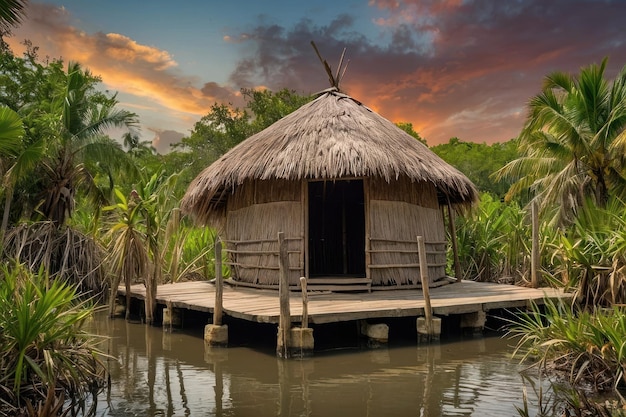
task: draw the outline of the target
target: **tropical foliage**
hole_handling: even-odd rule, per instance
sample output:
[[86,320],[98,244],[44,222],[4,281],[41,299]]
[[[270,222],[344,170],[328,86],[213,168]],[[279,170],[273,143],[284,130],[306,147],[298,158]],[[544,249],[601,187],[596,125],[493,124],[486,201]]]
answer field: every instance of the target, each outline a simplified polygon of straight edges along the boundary
[[548,299],[542,309],[534,303],[531,310],[521,314],[520,318],[510,327],[509,335],[518,338],[515,353],[525,360],[530,360],[536,365],[544,369],[549,368],[563,376],[575,385],[592,387],[595,391],[611,391],[616,388],[626,386],[626,312],[623,307],[616,306],[609,309],[579,310],[569,304]]
[[104,251],[100,242],[74,228],[66,228],[60,233],[55,223],[49,222],[25,223],[15,226],[9,230],[5,239],[5,256],[11,259],[16,259],[34,271],[44,268],[52,279],[73,283],[79,289],[81,294],[91,297],[99,297],[105,293],[108,288],[105,268],[103,267]]
[[0,414],[5,415],[21,415],[29,409],[32,416],[35,409],[39,410],[39,415],[57,415],[68,400],[72,407],[84,407],[85,401],[89,396],[98,394],[98,387],[103,386],[105,368],[100,359],[101,355],[97,347],[100,340],[82,330],[83,323],[92,315],[94,308],[90,300],[78,301],[76,289],[70,285],[50,279],[43,268],[35,274],[18,264],[0,266]]
[[573,221],[577,210],[588,197],[597,205],[604,208],[611,196],[623,197],[625,192],[624,159],[626,140],[626,65],[613,81],[609,81],[604,78],[607,62],[606,58],[600,65],[592,65],[581,70],[580,75],[576,76],[560,72],[552,73],[545,78],[542,92],[530,100],[528,119],[519,137],[521,157],[509,163],[499,171],[498,178],[510,178],[516,181],[508,192],[510,196],[530,190],[545,210],[556,205],[560,208],[554,221]]
[[95,91],[94,84],[99,80],[77,63],[69,63],[63,93],[53,97],[51,113],[59,115],[59,122],[50,126],[55,135],[50,137],[47,148],[47,155],[42,164],[45,179],[42,185],[45,195],[41,210],[45,217],[60,226],[64,225],[67,217],[71,217],[74,206],[76,188],[82,185],[96,198],[100,197],[99,188],[92,182],[95,175],[91,168],[97,167],[106,169],[121,168],[120,163],[125,161],[125,154],[118,143],[112,141],[104,135],[106,129],[114,127],[132,128],[137,122],[136,115],[127,111],[116,109],[117,101],[116,96],[108,97]]
[[426,140],[421,137],[418,132],[415,131],[412,123],[408,122],[397,122],[396,125],[398,127],[425,145],[427,145],[427,144]]
[[13,184],[15,176],[13,173],[19,165],[13,159],[18,155],[24,130],[21,119],[17,113],[7,107],[0,107],[0,173],[2,177],[3,192],[0,195],[4,197],[5,203],[0,230],[0,256],[2,256],[4,236],[8,225],[8,220],[9,208],[12,197]]
[[[467,215],[456,220],[459,257],[464,279],[509,283],[528,284],[530,280],[531,225],[530,210],[521,207],[516,203],[505,203],[494,198],[489,194],[482,194],[479,204]],[[548,249],[556,247],[551,243],[559,237],[556,230],[543,221],[540,225],[540,243],[541,263],[544,267],[543,276],[550,279],[552,258]]]
[[109,261],[112,275],[111,292],[109,299],[109,315],[114,317],[116,297],[114,293],[122,281],[125,283],[126,293],[126,320],[130,316],[130,287],[133,282],[147,275],[148,265],[148,258],[147,249],[145,245],[146,237],[141,225],[142,220],[139,206],[137,202],[138,196],[135,191],[127,199],[121,191],[115,190],[118,202],[114,205],[106,207],[105,210],[115,210],[117,222],[111,226],[108,237],[110,241],[109,250]]
[[626,303],[626,226],[626,207],[621,200],[611,199],[604,208],[597,207],[588,200],[580,209],[577,217],[566,233],[559,233],[559,241],[550,250],[553,254],[553,261],[556,267],[554,272],[565,286],[574,290],[580,303],[587,307],[616,305]]
[[[147,292],[145,305],[146,321],[151,324],[156,306],[155,302],[157,285],[163,283],[164,262],[169,248],[168,239],[178,225],[179,217],[174,193],[177,179],[177,174],[166,178],[154,173],[149,179],[140,183],[130,194],[129,198],[125,197],[121,191],[116,190],[118,202],[114,205],[104,208],[108,211],[113,211],[113,222],[109,234],[109,252],[114,278],[111,287],[114,291],[123,280],[127,289],[127,319],[129,312],[129,286],[135,281],[143,281]],[[115,295],[110,296],[110,314],[113,315]]]
[[[465,174],[478,188],[481,192],[488,193],[498,198],[503,198],[512,183],[506,180],[494,181],[492,175],[506,164],[514,160],[519,156],[517,143],[515,139],[502,143],[494,143],[490,145],[483,143],[466,142],[455,137],[450,139],[448,143],[438,145],[431,147],[432,151]],[[526,201],[528,197],[523,195],[522,201]]]
[[24,12],[26,4],[26,0],[0,0],[0,31],[8,31],[11,27],[15,27],[20,24],[24,16]]

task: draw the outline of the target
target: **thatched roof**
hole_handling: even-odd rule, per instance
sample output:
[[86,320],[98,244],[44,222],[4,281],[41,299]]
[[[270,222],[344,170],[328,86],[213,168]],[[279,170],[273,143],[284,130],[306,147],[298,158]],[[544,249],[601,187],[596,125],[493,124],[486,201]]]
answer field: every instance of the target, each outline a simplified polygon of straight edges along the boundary
[[190,214],[200,223],[207,223],[209,219],[218,217],[224,208],[227,196],[237,186],[254,179],[268,180],[273,179],[299,180],[306,179],[334,179],[356,177],[379,177],[389,182],[406,175],[412,181],[428,181],[435,185],[442,200],[455,204],[470,204],[477,199],[477,191],[469,179],[459,171],[445,162],[423,144],[387,120],[358,101],[333,89],[323,92],[319,97],[242,142],[200,173],[191,183],[181,203],[184,212]]

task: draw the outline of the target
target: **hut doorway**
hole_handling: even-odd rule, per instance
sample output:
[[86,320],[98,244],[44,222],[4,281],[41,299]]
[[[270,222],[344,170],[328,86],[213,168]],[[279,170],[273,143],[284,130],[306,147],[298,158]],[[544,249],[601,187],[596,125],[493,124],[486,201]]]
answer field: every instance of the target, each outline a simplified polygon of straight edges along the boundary
[[309,240],[309,277],[315,277],[365,277],[365,212],[363,180],[314,181],[308,182]]

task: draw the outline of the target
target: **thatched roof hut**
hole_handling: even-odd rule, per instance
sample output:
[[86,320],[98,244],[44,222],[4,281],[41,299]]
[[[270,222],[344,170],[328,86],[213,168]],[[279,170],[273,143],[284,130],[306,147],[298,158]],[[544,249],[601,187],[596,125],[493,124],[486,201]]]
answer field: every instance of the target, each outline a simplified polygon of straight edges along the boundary
[[307,276],[310,283],[344,288],[416,287],[419,282],[416,236],[423,236],[427,245],[429,277],[433,282],[445,276],[445,258],[446,240],[443,206],[468,206],[477,199],[477,191],[469,179],[414,138],[358,101],[331,87],[314,100],[241,143],[207,168],[191,183],[182,201],[182,209],[200,223],[217,227],[223,235],[232,268],[234,281],[258,287],[272,287],[278,284],[277,233],[283,231],[288,242],[291,285],[297,285],[301,276]]

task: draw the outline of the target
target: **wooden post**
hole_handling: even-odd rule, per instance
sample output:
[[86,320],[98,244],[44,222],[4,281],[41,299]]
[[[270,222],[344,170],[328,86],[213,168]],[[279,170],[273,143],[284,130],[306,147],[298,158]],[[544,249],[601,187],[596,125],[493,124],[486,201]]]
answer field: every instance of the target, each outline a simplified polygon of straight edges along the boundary
[[228,344],[228,326],[222,324],[223,314],[223,287],[222,264],[222,241],[218,238],[215,243],[215,284],[216,288],[215,295],[215,301],[213,315],[213,323],[205,325],[204,339],[207,346],[216,347],[226,347]]
[[370,234],[371,227],[370,212],[370,181],[367,177],[363,179],[364,191],[364,207],[365,229],[365,240],[364,244],[365,248],[365,271],[366,277],[368,281],[368,292],[372,292],[371,286],[372,282],[371,271],[371,250],[372,248]]
[[420,276],[424,298],[425,305],[424,312],[425,310],[426,327],[427,333],[430,337],[433,333],[432,314],[429,291],[429,285],[428,268],[424,240],[422,236],[417,236],[418,251],[420,268]]
[[306,277],[300,277],[302,297],[302,317],[301,328],[308,328],[308,303],[307,282]]
[[289,333],[291,325],[291,319],[289,299],[289,264],[287,248],[284,239],[284,232],[278,232],[279,258],[279,289],[280,311],[279,324],[277,342],[277,355],[284,358],[288,358],[288,351]]
[[223,286],[222,263],[222,245],[221,241],[218,236],[215,243],[215,284],[216,288],[215,297],[215,302],[213,320],[213,324],[220,326],[222,325],[223,306]]
[[309,262],[308,252],[309,250],[308,242],[309,236],[308,202],[308,181],[304,180],[301,183],[301,194],[302,216],[301,218],[303,231],[302,235],[302,240],[300,246],[300,264],[301,268],[300,273],[304,276],[309,276],[308,266]]
[[452,246],[454,263],[455,277],[458,283],[462,278],[462,273],[461,271],[458,250],[458,245],[456,233],[456,229],[454,216],[455,214],[448,199],[447,209],[448,207],[449,228]]
[[537,202],[533,201],[531,206],[532,228],[532,237],[531,260],[531,285],[534,289],[538,287],[538,282],[539,258],[539,230],[538,211]]

